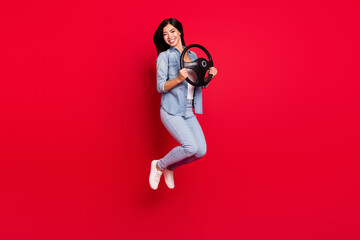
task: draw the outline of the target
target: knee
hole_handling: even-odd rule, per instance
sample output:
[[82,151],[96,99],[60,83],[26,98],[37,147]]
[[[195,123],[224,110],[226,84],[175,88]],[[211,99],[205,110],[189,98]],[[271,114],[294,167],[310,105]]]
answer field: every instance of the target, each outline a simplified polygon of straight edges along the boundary
[[206,145],[204,145],[200,147],[199,145],[196,155],[197,158],[201,158],[204,157],[207,151],[207,149]]
[[192,156],[196,154],[197,154],[198,150],[198,146],[195,144],[188,144],[190,145],[185,145],[183,146],[184,152],[188,157]]

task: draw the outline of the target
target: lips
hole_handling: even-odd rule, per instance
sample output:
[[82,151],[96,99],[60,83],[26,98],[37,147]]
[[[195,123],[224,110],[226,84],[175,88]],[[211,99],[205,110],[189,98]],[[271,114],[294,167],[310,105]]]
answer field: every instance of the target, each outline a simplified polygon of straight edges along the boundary
[[175,38],[170,40],[169,41],[170,45],[171,44],[175,43]]

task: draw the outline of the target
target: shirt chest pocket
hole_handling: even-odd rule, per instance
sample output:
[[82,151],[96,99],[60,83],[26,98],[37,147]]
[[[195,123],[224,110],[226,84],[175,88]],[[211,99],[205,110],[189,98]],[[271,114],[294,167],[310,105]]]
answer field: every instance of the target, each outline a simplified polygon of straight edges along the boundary
[[174,59],[169,59],[169,80],[171,80],[176,77],[178,76],[180,68],[180,66],[179,62]]

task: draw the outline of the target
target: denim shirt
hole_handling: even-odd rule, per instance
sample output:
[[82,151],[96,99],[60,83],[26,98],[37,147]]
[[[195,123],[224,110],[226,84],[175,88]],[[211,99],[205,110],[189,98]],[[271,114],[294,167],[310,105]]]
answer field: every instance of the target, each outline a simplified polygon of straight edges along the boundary
[[[178,77],[180,69],[180,54],[179,50],[174,47],[170,47],[168,50],[161,52],[158,56],[156,60],[157,76],[157,89],[159,93],[162,93],[161,100],[161,105],[166,112],[173,115],[185,116],[187,100],[188,82],[184,81],[171,89],[165,92],[164,86],[166,81],[171,80]],[[194,102],[195,113],[202,114],[202,87],[196,87],[194,95]],[[188,54],[191,60],[192,61],[196,60],[197,56],[194,52],[188,51]]]

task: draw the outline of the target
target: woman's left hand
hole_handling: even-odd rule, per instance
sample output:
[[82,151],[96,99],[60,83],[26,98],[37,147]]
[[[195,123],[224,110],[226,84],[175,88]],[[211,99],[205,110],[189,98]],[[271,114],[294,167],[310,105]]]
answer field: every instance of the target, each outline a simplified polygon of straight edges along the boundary
[[217,73],[217,69],[214,67],[210,67],[208,71],[208,74],[210,74],[214,77],[211,78],[214,78],[215,77]]

